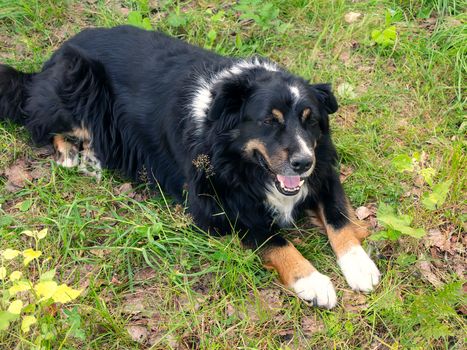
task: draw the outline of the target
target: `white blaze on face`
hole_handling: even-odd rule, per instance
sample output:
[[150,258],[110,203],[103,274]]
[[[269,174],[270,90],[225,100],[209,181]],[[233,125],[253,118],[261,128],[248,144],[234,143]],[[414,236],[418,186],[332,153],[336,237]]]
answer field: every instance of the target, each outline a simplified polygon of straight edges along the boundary
[[300,92],[297,86],[289,86],[289,89],[291,93],[295,100],[295,104],[300,98]]
[[299,135],[298,137],[297,135],[297,143],[299,144],[300,148],[300,153],[309,155],[312,159],[312,165],[311,167],[308,171],[303,174],[301,174],[301,177],[306,177],[310,176],[314,169],[316,163],[315,154],[313,148],[309,147],[304,139]]
[[297,137],[297,143],[299,144],[300,148],[300,153],[302,154],[306,154],[313,158],[314,158],[314,152],[312,148],[308,146],[305,140],[299,135]]

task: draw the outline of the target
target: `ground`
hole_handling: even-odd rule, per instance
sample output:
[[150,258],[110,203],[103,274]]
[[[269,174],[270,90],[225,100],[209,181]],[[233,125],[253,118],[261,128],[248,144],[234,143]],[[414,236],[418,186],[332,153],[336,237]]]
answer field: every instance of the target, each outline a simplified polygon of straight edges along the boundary
[[[329,275],[337,288],[339,305],[331,311],[314,308],[284,289],[273,274],[264,270],[258,257],[251,251],[242,249],[235,235],[220,239],[194,234],[183,206],[176,206],[159,191],[136,185],[114,173],[105,173],[100,182],[54,164],[49,148],[33,148],[24,129],[6,122],[0,124],[0,250],[1,254],[0,347],[4,349],[29,349],[40,344],[43,349],[359,349],[465,349],[465,245],[466,241],[465,134],[466,130],[464,84],[466,69],[466,17],[461,2],[443,0],[383,1],[273,0],[207,1],[31,0],[0,0],[0,61],[26,71],[35,71],[63,41],[84,27],[126,23],[158,29],[219,53],[244,57],[253,54],[264,55],[313,82],[332,82],[341,108],[331,119],[335,141],[340,156],[342,181],[359,217],[367,221],[374,235],[364,243],[383,274],[381,283],[373,294],[353,293],[346,284],[325,237],[306,220],[284,233],[320,271]],[[53,279],[82,292],[60,302],[57,295],[46,300],[36,283]],[[13,253],[32,247],[43,254],[22,253],[34,260],[25,267],[18,263]],[[10,287],[24,280],[35,285],[33,294],[13,293]],[[4,323],[7,317],[35,316],[30,330],[22,329],[19,320]],[[25,230],[43,230],[49,230],[44,238],[38,232],[21,234]]]

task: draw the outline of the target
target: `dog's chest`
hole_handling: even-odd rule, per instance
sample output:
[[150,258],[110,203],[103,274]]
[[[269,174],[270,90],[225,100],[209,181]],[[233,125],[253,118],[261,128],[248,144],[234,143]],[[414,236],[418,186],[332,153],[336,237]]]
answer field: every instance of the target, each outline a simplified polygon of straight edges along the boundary
[[307,197],[309,189],[308,188],[308,184],[304,184],[301,189],[299,193],[293,196],[286,196],[280,193],[277,189],[273,183],[268,188],[266,193],[266,197],[265,204],[271,212],[275,220],[275,222],[281,226],[287,226],[293,223],[294,219],[293,215],[295,207],[302,202]]

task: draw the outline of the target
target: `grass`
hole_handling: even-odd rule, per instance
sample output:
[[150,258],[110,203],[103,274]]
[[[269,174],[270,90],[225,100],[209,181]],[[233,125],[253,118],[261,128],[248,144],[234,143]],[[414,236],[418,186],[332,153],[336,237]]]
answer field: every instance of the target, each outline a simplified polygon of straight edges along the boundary
[[[176,206],[159,192],[143,187],[129,188],[116,173],[106,173],[100,183],[54,164],[51,157],[31,148],[25,131],[6,122],[0,125],[0,250],[8,248],[25,249],[31,245],[19,232],[27,229],[48,227],[50,234],[41,241],[41,249],[49,258],[44,267],[57,269],[57,279],[84,290],[81,296],[70,304],[49,306],[29,333],[24,333],[16,323],[0,335],[1,349],[27,349],[41,346],[46,349],[186,349],[331,349],[465,349],[465,298],[462,293],[465,246],[465,95],[465,18],[461,2],[443,0],[379,1],[325,1],[285,0],[224,2],[148,1],[0,0],[0,61],[27,71],[35,71],[65,39],[87,26],[111,26],[127,22],[129,11],[138,11],[153,27],[222,54],[242,56],[261,53],[314,82],[331,82],[337,92],[344,82],[354,92],[338,94],[341,109],[332,119],[334,138],[344,167],[351,171],[344,185],[354,206],[378,206],[382,201],[413,217],[413,225],[431,233],[440,230],[445,240],[442,246],[404,235],[395,241],[367,241],[367,245],[384,276],[376,292],[366,295],[351,292],[339,271],[326,238],[304,222],[286,233],[302,253],[336,283],[340,305],[331,311],[316,309],[297,299],[276,282],[276,276],[264,271],[255,253],[241,248],[237,237],[214,238],[196,234],[181,206]],[[424,154],[423,166],[435,169],[434,182],[453,181],[444,204],[434,212],[425,208],[419,199],[428,186],[420,183],[418,174],[396,172],[392,161],[397,154]],[[24,160],[27,173],[35,173],[26,184],[13,190],[8,185],[8,169]],[[384,47],[372,41],[370,32],[395,25],[398,36],[393,44]],[[350,11],[364,15],[351,25],[343,17]],[[6,299],[0,300],[0,310],[6,309]]]

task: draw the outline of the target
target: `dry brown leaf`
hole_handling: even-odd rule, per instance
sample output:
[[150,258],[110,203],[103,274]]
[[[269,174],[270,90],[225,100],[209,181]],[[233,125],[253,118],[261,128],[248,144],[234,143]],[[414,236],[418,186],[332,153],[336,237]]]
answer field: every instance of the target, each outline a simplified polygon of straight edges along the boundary
[[132,340],[142,344],[143,343],[147,340],[148,336],[148,332],[146,328],[146,327],[134,325],[131,325],[127,327],[127,331],[129,334]]
[[126,15],[127,17],[130,11],[128,8],[123,7],[122,6],[119,10],[122,15],[126,17]]
[[342,304],[347,312],[355,313],[359,313],[363,310],[365,310],[368,306],[367,301],[367,297],[365,294],[352,291],[348,290],[344,290],[344,293],[342,299]]
[[130,197],[134,196],[134,192],[132,192],[133,188],[131,183],[124,183],[115,189],[115,193],[118,195],[126,195],[129,197]]
[[342,164],[340,166],[340,179],[341,183],[345,182],[346,179],[351,175],[352,175],[353,171],[354,171],[352,167]]
[[430,229],[427,234],[424,238],[425,245],[429,247],[433,246],[438,248],[442,251],[446,251],[447,252],[452,253],[451,248],[451,242],[449,238],[446,234],[444,234],[437,228],[433,229]]
[[358,219],[360,220],[364,220],[370,216],[370,215],[374,215],[374,212],[373,212],[368,208],[364,206],[359,206],[355,211],[355,213]]
[[325,328],[324,322],[320,319],[319,319],[315,316],[304,316],[301,321],[301,326],[304,334],[307,335],[311,335],[315,333],[322,332]]
[[32,177],[28,169],[28,167],[25,161],[21,159],[17,161],[9,168],[5,169],[4,173],[8,180],[6,185],[9,190],[12,190],[24,188],[27,182],[32,180]]
[[283,300],[281,297],[281,293],[279,289],[278,288],[272,289],[274,288],[267,288],[259,291],[261,302],[263,304],[270,310],[276,313],[282,308],[283,304]]
[[108,256],[111,252],[111,250],[107,249],[92,249],[91,248],[90,253],[101,258]]
[[345,64],[349,62],[351,55],[350,49],[348,48],[346,49],[344,49],[339,55],[339,60],[341,60]]
[[136,272],[134,276],[134,280],[137,281],[146,281],[156,277],[156,273],[154,269],[150,267],[146,267]]
[[436,287],[440,287],[443,283],[433,271],[431,263],[425,260],[424,261],[424,257],[420,257],[418,263],[417,261],[417,266],[420,272],[424,278],[434,286]]
[[350,24],[355,22],[359,20],[362,16],[362,14],[357,12],[350,12],[346,14],[345,13],[344,19],[346,23]]
[[52,156],[54,153],[54,149],[52,145],[47,145],[49,146],[39,147],[33,147],[32,150],[36,157],[42,158],[46,158]]

